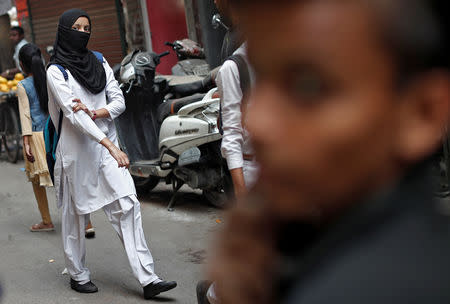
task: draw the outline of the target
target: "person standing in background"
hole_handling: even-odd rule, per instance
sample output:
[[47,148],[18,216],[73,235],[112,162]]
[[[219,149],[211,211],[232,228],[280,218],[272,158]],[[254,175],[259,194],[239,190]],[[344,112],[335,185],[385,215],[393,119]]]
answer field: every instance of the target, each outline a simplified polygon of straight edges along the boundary
[[18,83],[17,92],[21,125],[23,140],[23,150],[25,162],[25,170],[28,177],[33,186],[33,189],[42,219],[43,221],[30,227],[31,232],[45,231],[53,231],[54,227],[50,215],[45,187],[49,187],[53,186],[46,159],[45,144],[43,134],[43,130],[48,117],[48,97],[46,83],[45,69],[41,59],[41,53],[38,47],[33,44],[27,44],[21,48],[19,55],[19,62],[27,76],[26,78]]
[[19,59],[19,52],[22,47],[28,43],[26,39],[24,37],[24,32],[23,28],[19,26],[15,26],[10,29],[10,33],[9,37],[10,39],[13,43],[15,45],[13,58],[16,66],[15,68],[9,69],[3,72],[1,76],[2,76],[9,79],[14,77],[15,73],[19,73],[22,71],[20,66]]
[[238,49],[242,42],[241,35],[238,29],[235,25],[231,17],[231,12],[228,0],[213,0],[219,12],[223,22],[228,28],[224,37],[222,45],[220,59],[220,64],[227,60],[229,56],[230,56]]
[[[216,0],[215,2],[221,14],[224,14],[231,23],[233,23],[234,41],[224,40],[222,51],[222,56],[227,55],[223,64],[220,68],[215,79],[220,97],[220,119],[222,136],[221,149],[222,155],[226,160],[233,184],[234,194],[238,200],[245,196],[249,190],[253,187],[257,180],[258,176],[259,167],[254,158],[250,135],[246,129],[246,115],[249,104],[248,103],[249,92],[253,81],[253,73],[251,68],[247,59],[247,50],[246,43],[242,43],[242,37],[239,33],[236,25],[238,22],[231,17],[229,5],[227,0]],[[199,281],[196,287],[197,300],[198,304],[216,304],[220,303],[217,298],[215,290],[215,284],[207,280]],[[231,45],[241,43],[240,47],[231,54],[227,54],[233,46]]]

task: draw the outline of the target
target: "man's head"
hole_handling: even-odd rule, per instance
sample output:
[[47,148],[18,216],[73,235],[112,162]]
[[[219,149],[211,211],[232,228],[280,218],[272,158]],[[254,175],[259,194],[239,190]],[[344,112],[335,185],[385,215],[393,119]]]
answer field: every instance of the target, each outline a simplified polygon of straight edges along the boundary
[[231,26],[235,24],[235,18],[233,18],[233,14],[232,14],[229,2],[229,0],[214,0],[214,2],[224,22],[229,26]]
[[22,27],[18,26],[15,26],[10,29],[10,34],[9,36],[12,42],[16,45],[24,38],[24,31]]
[[427,158],[439,145],[443,129],[449,119],[449,75],[447,53],[443,52],[447,35],[442,32],[439,22],[429,7],[430,0],[282,0],[278,1],[230,0],[248,39],[249,58],[257,74],[257,81],[252,97],[252,106],[248,113],[247,126],[253,137],[257,158],[262,167],[260,183],[268,198],[275,203],[271,206],[278,215],[285,218],[337,212],[346,205],[393,183],[411,167]]

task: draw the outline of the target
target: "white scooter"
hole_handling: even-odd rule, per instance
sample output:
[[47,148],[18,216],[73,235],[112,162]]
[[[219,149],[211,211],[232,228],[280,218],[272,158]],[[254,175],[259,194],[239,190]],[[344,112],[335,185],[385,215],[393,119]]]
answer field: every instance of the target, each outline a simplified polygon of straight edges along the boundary
[[[219,113],[219,100],[216,88],[211,89],[205,94],[198,93],[176,99],[170,99],[171,96],[180,96],[207,90],[206,80],[197,77],[168,75],[155,76],[154,70],[163,54],[159,55],[149,52],[136,52],[123,60],[121,68],[121,86],[125,95],[127,110],[116,122],[121,146],[129,156],[131,161],[130,172],[137,179],[145,180],[148,187],[154,187],[162,179],[173,185],[174,195],[169,203],[168,209],[172,211],[177,192],[185,183],[194,189],[201,189],[209,202],[221,208],[227,199],[227,193],[232,193],[232,184],[226,164],[220,153],[221,136],[217,126],[217,120]],[[159,139],[154,137],[159,133]],[[163,95],[167,96],[161,99]]]

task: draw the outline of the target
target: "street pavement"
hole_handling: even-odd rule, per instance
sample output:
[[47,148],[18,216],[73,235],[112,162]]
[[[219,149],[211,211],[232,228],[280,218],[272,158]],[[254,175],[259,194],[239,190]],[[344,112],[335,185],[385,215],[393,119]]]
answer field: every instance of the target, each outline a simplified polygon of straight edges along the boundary
[[[3,291],[0,303],[12,304],[69,303],[140,303],[145,301],[142,296],[142,289],[132,274],[123,247],[102,210],[95,212],[91,217],[96,230],[96,239],[87,240],[87,264],[92,274],[91,279],[99,287],[99,292],[94,294],[80,294],[70,289],[68,276],[61,274],[65,267],[62,249],[60,211],[56,207],[54,189],[47,190],[52,218],[56,228],[54,232],[29,232],[29,226],[40,221],[40,217],[31,186],[22,170],[24,163],[10,164],[0,156],[0,281]],[[155,261],[155,269],[158,275],[167,280],[176,280],[179,287],[147,302],[180,303],[196,303],[195,288],[197,281],[203,278],[205,260],[207,257],[208,245],[222,224],[222,213],[214,207],[210,207],[198,191],[193,191],[186,187],[182,188],[174,212],[167,212],[166,205],[171,196],[170,188],[161,182],[156,189],[150,193],[140,196],[143,224],[147,241]]]

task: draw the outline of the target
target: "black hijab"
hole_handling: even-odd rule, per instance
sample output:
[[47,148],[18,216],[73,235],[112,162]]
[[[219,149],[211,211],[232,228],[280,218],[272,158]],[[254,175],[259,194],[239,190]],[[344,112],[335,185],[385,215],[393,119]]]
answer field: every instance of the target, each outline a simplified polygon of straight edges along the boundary
[[80,9],[70,9],[62,14],[59,20],[58,29],[54,46],[55,53],[50,60],[50,64],[59,64],[69,71],[79,84],[92,93],[95,94],[102,92],[106,84],[106,75],[102,64],[91,51],[86,48],[90,37],[90,33],[82,32],[72,29],[72,26],[79,17],[86,17],[91,25],[91,21],[87,13]]

